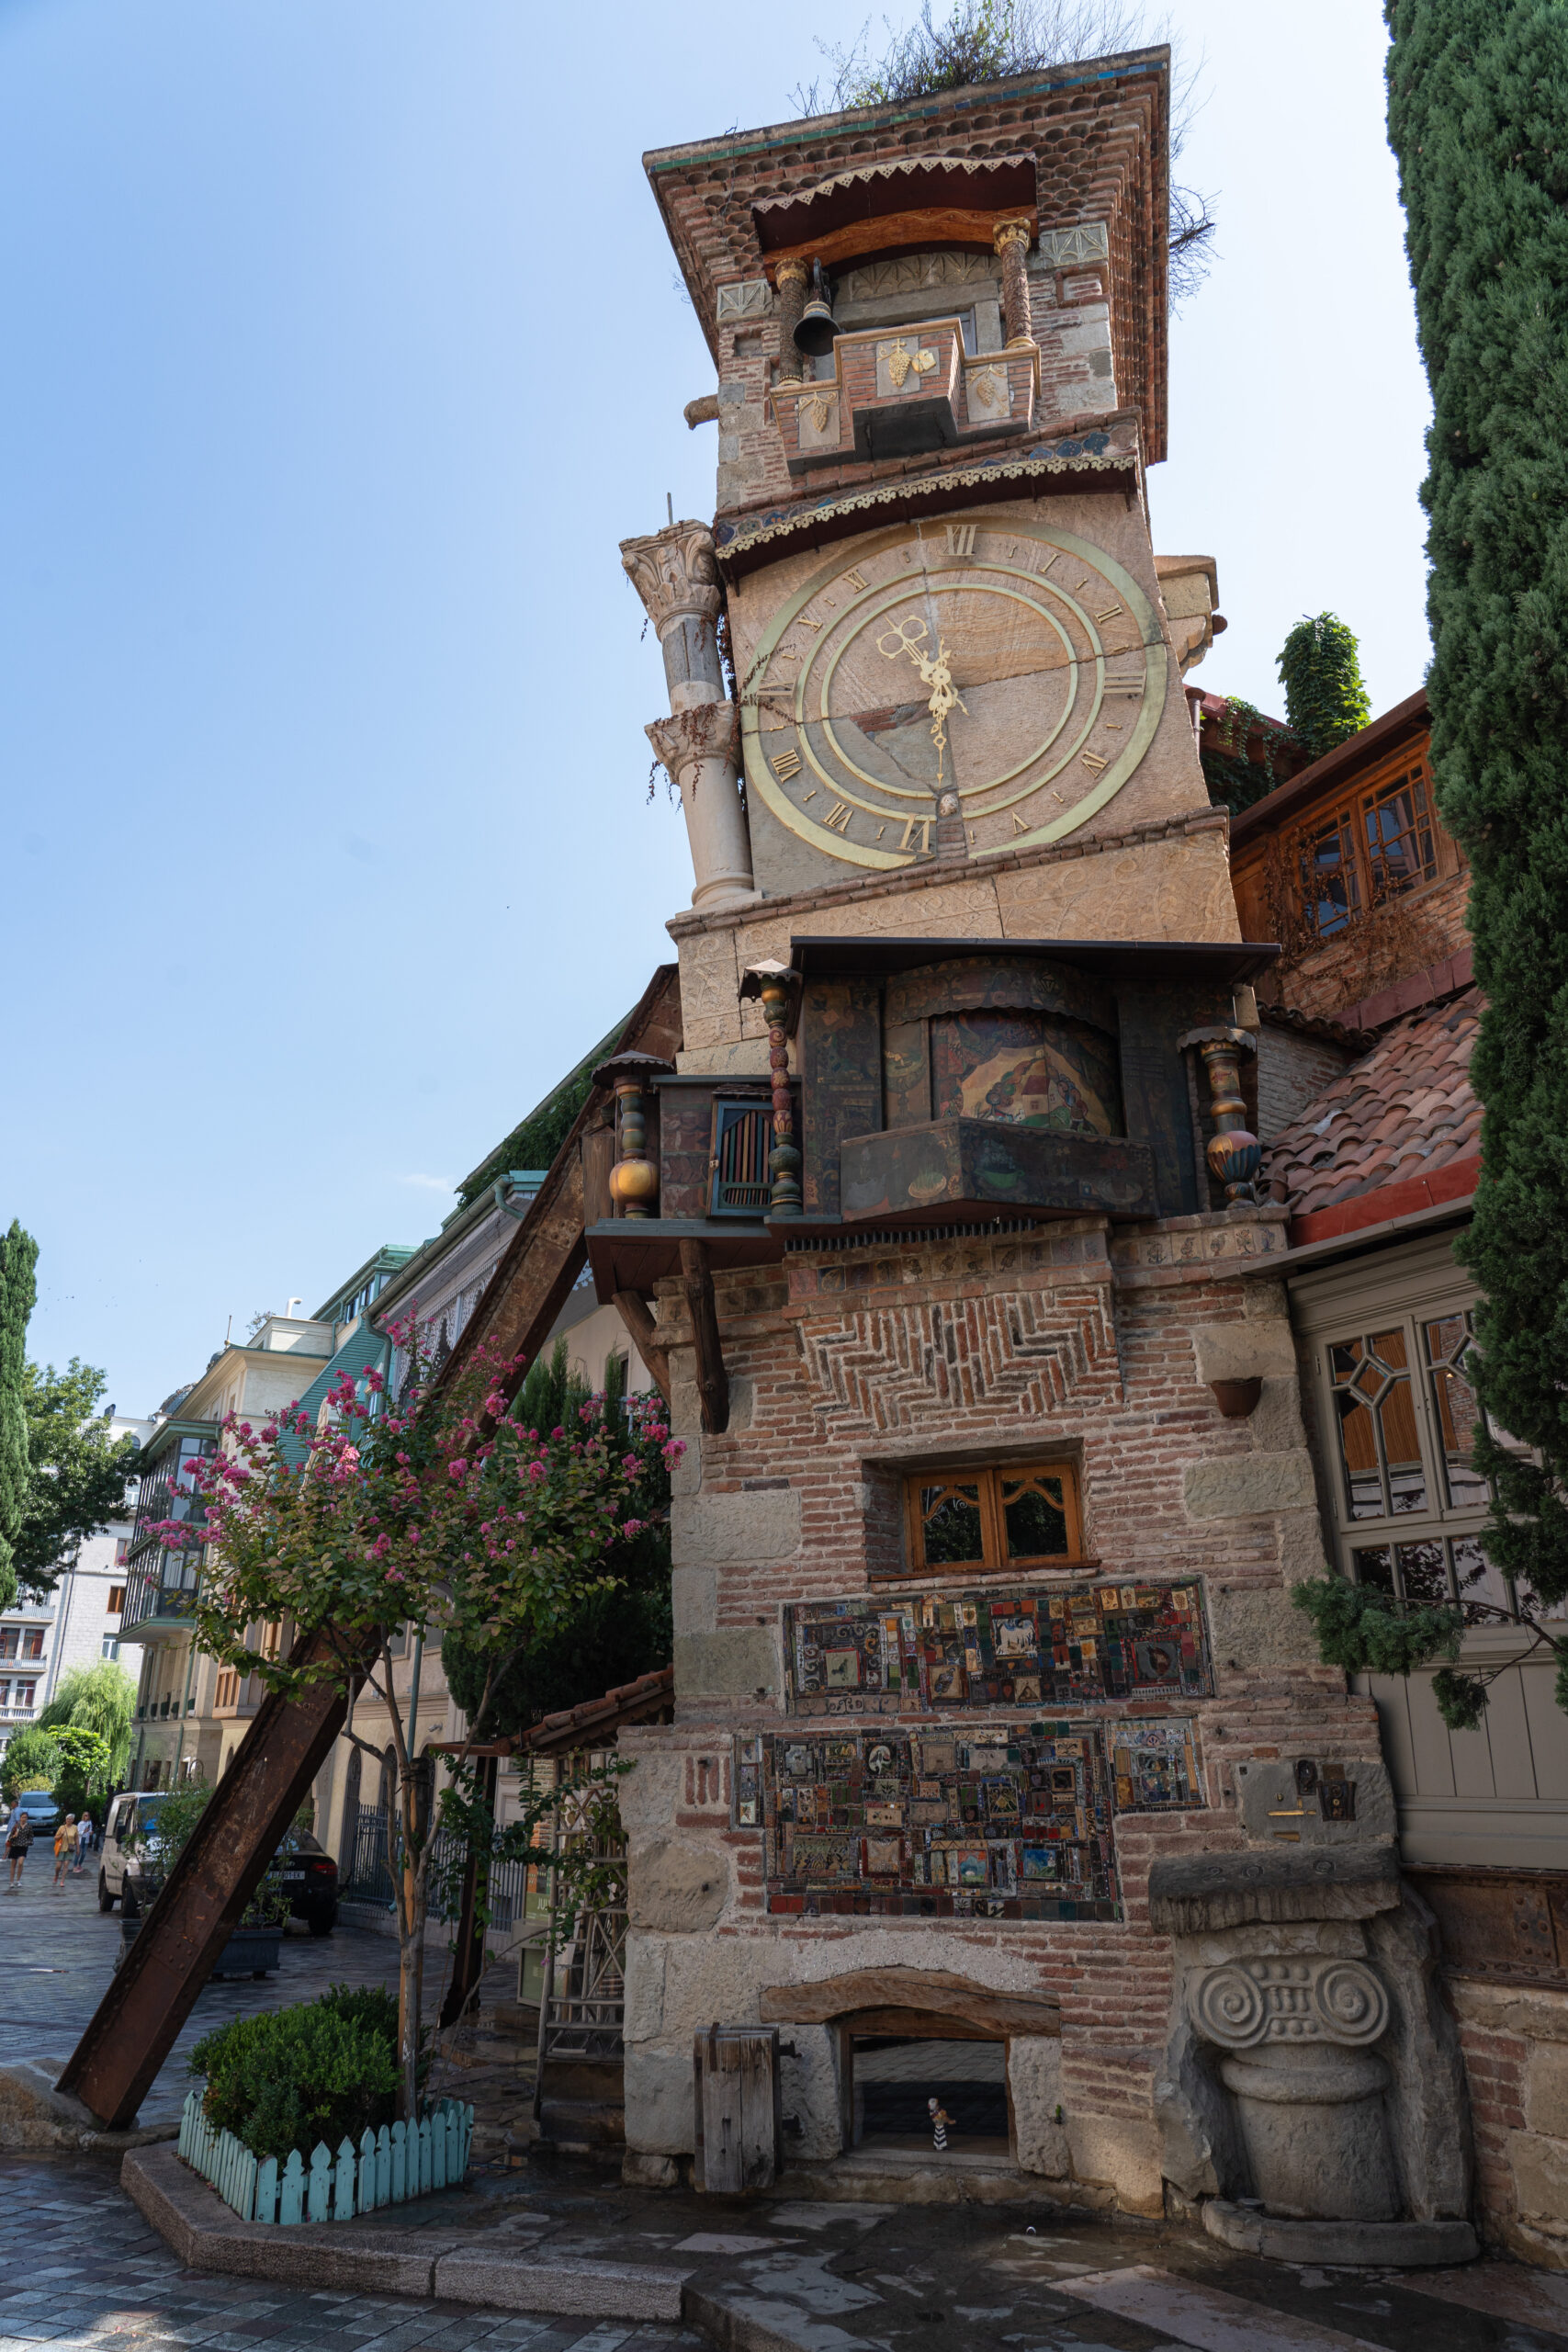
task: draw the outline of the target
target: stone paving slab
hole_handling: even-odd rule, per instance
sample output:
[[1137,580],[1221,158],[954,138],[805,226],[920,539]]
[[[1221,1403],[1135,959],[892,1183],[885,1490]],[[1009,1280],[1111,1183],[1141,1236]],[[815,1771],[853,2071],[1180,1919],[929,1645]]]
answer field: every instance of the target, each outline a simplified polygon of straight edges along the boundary
[[[12,2258],[0,2283],[0,2352],[46,2341],[79,2352],[156,2352],[185,2343],[225,2352],[640,2352],[721,2345],[729,2352],[1568,2352],[1568,2279],[1490,2259],[1441,2273],[1375,2272],[1280,2263],[1223,2247],[1194,2230],[1062,2215],[1042,2197],[1031,2210],[835,2203],[828,2195],[741,2200],[627,2190],[613,2170],[573,2165],[478,2175],[463,2187],[362,2222],[266,2233],[283,2249],[278,2277],[192,2269],[157,2239],[100,2159],[0,2157],[0,2201],[30,2265],[23,2277]],[[524,2277],[593,2265],[682,2278],[683,2324],[612,2313],[507,2310],[440,2293],[403,2298],[366,2283],[315,2285],[309,2249],[345,2239],[370,2254],[391,2238],[436,2287],[449,2259],[470,2265],[476,2292],[481,2255]]]

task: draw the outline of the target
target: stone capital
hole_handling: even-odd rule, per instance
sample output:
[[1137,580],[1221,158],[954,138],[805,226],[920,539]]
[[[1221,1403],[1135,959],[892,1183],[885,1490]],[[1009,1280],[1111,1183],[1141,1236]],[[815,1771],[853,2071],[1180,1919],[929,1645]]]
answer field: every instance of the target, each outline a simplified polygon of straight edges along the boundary
[[671,626],[686,616],[698,616],[711,624],[716,621],[720,606],[720,593],[711,531],[705,524],[683,519],[655,534],[621,542],[622,564],[640,595],[661,639]]
[[739,764],[739,715],[737,706],[728,700],[699,705],[649,724],[645,730],[656,754],[678,786],[682,772],[701,761],[718,760],[733,770]]
[[1000,256],[1009,245],[1021,245],[1026,252],[1033,239],[1032,226],[1027,217],[1018,217],[996,222],[993,232],[994,252]]
[[1391,2017],[1388,1996],[1379,1977],[1364,1962],[1342,1956],[1290,1956],[1228,1961],[1188,1979],[1187,1997],[1193,2026],[1202,2039],[1228,2050],[1247,2050],[1267,2042],[1326,2043],[1341,2047],[1364,2047],[1382,2038]]

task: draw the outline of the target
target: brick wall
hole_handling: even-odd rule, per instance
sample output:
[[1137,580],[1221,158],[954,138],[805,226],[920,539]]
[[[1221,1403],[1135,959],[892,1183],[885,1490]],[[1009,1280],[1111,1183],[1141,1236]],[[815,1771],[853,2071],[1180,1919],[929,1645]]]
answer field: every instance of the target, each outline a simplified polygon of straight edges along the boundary
[[1266,1145],[1314,1100],[1359,1056],[1357,1047],[1284,1028],[1265,1019],[1258,1033],[1257,1067],[1258,1139]]
[[[693,1446],[674,1482],[677,1723],[627,1733],[622,1745],[649,1770],[632,1814],[634,1881],[649,1836],[692,1842],[724,1862],[725,1897],[710,1929],[637,1936],[635,1893],[632,1973],[636,1984],[628,2030],[628,2134],[631,2147],[676,2147],[693,2030],[714,2016],[754,2018],[761,1988],[875,1964],[939,1967],[984,1983],[1050,1993],[1061,2002],[1061,2081],[1076,2187],[1139,2211],[1162,2210],[1152,2086],[1165,2052],[1171,1996],[1169,1946],[1147,1928],[1146,1874],[1156,1853],[1237,1846],[1233,1764],[1302,1745],[1325,1759],[1378,1755],[1376,1713],[1316,1660],[1284,1585],[1322,1562],[1282,1295],[1277,1283],[1242,1275],[1239,1253],[1269,1227],[1234,1213],[1184,1220],[1111,1246],[1104,1222],[1087,1218],[1032,1236],[790,1253],[782,1268],[715,1277],[733,1414],[722,1437],[697,1432],[689,1327],[677,1283],[660,1285],[659,1322],[671,1338],[675,1423]],[[1121,1815],[1116,1833],[1125,1918],[1114,1923],[769,1917],[759,1830],[730,1826],[730,1753],[737,1731],[784,1729],[778,1649],[783,1603],[866,1591],[871,1570],[897,1566],[899,1475],[927,1457],[991,1459],[1050,1449],[1081,1460],[1088,1546],[1106,1576],[1203,1577],[1213,1641],[1216,1695],[1200,1702],[1145,1702],[1145,1713],[1197,1715],[1208,1807],[1179,1815]],[[1196,1347],[1221,1326],[1239,1359],[1252,1351],[1265,1375],[1263,1402],[1249,1421],[1224,1420],[1199,1374]],[[997,1581],[1049,1585],[1034,1573]]]

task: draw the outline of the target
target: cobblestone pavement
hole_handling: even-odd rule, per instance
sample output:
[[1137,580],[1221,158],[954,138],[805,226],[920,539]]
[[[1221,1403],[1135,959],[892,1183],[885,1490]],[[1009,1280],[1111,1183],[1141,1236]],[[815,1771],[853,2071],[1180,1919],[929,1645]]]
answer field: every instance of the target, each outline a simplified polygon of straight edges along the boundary
[[[50,1892],[51,1860],[39,1841],[27,1864],[21,1896],[0,1895],[0,2035],[7,2058],[65,2063],[110,1980],[120,1940],[120,1913],[101,1914],[97,1908],[96,1856],[81,1879],[68,1879],[63,1895]],[[314,1997],[333,1983],[397,1984],[396,1941],[341,1923],[329,1937],[316,1939],[296,1924],[285,1938],[280,1970],[264,1979],[215,1980],[206,1986],[141,2109],[138,2122],[148,2125],[173,2119],[190,2087],[185,2062],[189,2049],[210,2028],[233,2017]],[[437,1949],[427,1959],[426,2007],[433,2010],[439,1999],[442,1956]]]
[[118,2161],[100,2157],[0,2157],[5,2257],[0,2275],[0,2352],[51,2343],[64,2352],[158,2352],[198,2345],[218,2352],[470,2352],[470,2346],[514,2352],[705,2352],[703,2339],[676,2326],[537,2320],[463,2304],[282,2288],[272,2283],[200,2274],[183,2268],[117,2186]]

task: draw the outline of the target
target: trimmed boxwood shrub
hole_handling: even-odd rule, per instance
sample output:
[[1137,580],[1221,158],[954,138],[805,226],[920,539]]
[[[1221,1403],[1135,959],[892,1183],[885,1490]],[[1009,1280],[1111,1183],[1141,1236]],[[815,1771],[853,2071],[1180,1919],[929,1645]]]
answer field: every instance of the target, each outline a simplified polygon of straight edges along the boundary
[[400,2082],[397,2003],[383,1988],[339,1985],[311,2002],[236,2019],[204,2037],[190,2052],[189,2070],[207,2078],[204,2109],[213,2125],[229,2131],[259,2158],[283,2158],[295,2147],[307,2156],[320,2140],[335,2152],[344,2135],[357,2143],[363,2132],[393,2121]]

